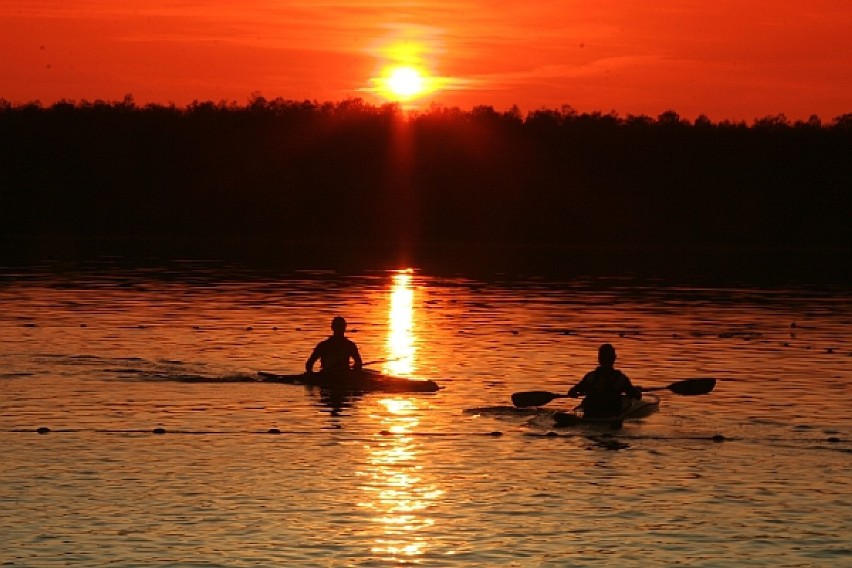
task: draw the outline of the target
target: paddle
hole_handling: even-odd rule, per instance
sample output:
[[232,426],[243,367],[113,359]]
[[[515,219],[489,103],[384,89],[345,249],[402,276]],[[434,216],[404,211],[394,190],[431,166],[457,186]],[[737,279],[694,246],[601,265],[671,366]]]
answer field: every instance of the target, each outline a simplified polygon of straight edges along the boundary
[[523,392],[512,393],[511,398],[514,406],[521,408],[533,406],[539,406],[544,405],[558,398],[572,398],[565,394],[560,394],[547,391],[527,391]]
[[402,357],[397,357],[393,358],[381,359],[368,361],[362,363],[362,367],[365,367],[383,363],[398,361],[402,359]]
[[690,396],[707,394],[714,389],[716,382],[716,378],[697,378],[678,381],[664,387],[656,387],[642,388],[642,392],[647,392],[665,390],[669,390],[676,394]]
[[[697,378],[695,379],[687,379],[675,382],[665,387],[658,387],[642,388],[642,392],[647,392],[663,390],[669,390],[676,394],[688,396],[707,394],[712,391],[715,386],[716,379],[712,378]],[[562,394],[545,391],[526,391],[512,394],[511,397],[514,406],[519,407],[542,406],[558,398],[571,398],[566,394]]]

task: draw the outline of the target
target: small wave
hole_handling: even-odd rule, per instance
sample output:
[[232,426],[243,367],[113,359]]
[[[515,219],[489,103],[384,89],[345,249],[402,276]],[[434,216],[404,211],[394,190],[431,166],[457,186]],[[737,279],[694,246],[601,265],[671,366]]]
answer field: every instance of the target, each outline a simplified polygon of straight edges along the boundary
[[0,380],[5,379],[16,379],[34,376],[36,375],[36,373],[28,372],[13,372],[11,373],[0,373]]
[[146,372],[145,370],[136,368],[108,368],[103,370],[108,373],[129,374],[142,374]]
[[536,408],[518,408],[513,406],[503,405],[495,406],[477,407],[463,410],[465,414],[488,416],[493,416],[524,417],[535,416],[543,414],[552,414],[552,411]]

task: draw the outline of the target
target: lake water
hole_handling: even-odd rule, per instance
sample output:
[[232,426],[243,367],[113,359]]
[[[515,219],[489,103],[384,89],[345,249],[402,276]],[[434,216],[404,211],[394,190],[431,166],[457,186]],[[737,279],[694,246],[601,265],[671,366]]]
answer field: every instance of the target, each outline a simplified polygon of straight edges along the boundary
[[[678,286],[626,279],[465,278],[431,275],[418,271],[253,273],[191,263],[177,268],[126,269],[109,263],[78,269],[3,270],[0,282],[0,441],[0,566],[493,566],[852,566],[852,418],[852,291],[845,289]],[[719,383],[710,395],[690,397],[662,391],[660,411],[615,431],[598,428],[553,429],[548,412],[532,416],[510,412],[510,393],[523,390],[565,391],[596,363],[596,348],[605,341],[616,345],[619,367],[640,386],[662,386],[690,377],[716,377]],[[436,394],[403,395],[371,394],[334,403],[303,387],[253,381],[258,369],[296,374],[337,313],[344,315],[365,359],[388,373],[437,380],[444,388]],[[545,409],[571,408],[572,401],[556,400]]]

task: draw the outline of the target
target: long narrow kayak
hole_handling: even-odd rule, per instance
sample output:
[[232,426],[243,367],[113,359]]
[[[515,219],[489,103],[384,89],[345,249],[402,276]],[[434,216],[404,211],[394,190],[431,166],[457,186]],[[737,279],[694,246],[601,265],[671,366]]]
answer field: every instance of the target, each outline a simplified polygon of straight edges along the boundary
[[565,412],[558,411],[554,415],[555,426],[560,427],[587,424],[617,425],[626,420],[643,418],[658,410],[660,401],[659,397],[651,394],[643,394],[642,400],[637,400],[623,395],[623,411],[615,416],[599,417],[588,417],[584,416],[581,408]]
[[385,375],[376,371],[365,369],[361,371],[328,372],[306,373],[293,375],[272,373],[263,371],[257,372],[264,382],[271,382],[311,386],[327,389],[356,392],[418,393],[435,392],[440,389],[439,385],[431,380],[423,380]]

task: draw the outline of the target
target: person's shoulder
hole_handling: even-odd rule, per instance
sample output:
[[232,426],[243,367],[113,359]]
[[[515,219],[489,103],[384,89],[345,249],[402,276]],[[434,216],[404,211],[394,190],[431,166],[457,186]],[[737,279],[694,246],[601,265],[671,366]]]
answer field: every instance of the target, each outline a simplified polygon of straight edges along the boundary
[[343,336],[344,337],[332,335],[320,342],[320,345],[332,346],[339,349],[342,346],[353,346],[356,344],[347,337]]

